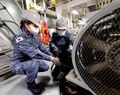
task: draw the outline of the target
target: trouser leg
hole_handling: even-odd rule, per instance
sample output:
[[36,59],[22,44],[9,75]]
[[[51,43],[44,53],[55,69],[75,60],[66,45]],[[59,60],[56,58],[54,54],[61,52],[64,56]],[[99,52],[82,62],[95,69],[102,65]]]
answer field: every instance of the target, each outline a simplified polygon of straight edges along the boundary
[[24,72],[26,73],[27,77],[27,82],[32,82],[36,80],[34,79],[36,79],[39,67],[39,66],[38,62],[34,60],[32,60],[22,63],[23,65]]
[[27,76],[27,86],[30,91],[35,95],[40,94],[38,93],[42,93],[43,89],[44,88],[42,88],[38,85],[35,83],[35,80],[37,76],[38,70],[39,72],[39,67],[43,65],[40,65],[44,63],[41,63],[37,60],[32,60],[30,61],[24,62],[23,65],[24,70]]
[[39,67],[38,71],[41,72],[47,71],[49,69],[49,65],[48,67],[47,62],[48,62],[50,61],[40,60],[38,62]]

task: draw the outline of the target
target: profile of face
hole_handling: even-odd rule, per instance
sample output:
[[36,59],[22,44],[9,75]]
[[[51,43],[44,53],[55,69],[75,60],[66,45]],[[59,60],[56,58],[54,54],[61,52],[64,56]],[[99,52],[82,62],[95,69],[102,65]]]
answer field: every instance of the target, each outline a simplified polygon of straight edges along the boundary
[[39,27],[36,25],[32,23],[33,24],[27,24],[26,22],[25,26],[30,33],[34,35],[38,35],[39,31]]

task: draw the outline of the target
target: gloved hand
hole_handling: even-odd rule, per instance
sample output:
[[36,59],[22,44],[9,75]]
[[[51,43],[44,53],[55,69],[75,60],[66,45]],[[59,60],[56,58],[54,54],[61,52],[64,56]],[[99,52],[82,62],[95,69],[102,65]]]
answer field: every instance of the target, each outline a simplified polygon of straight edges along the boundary
[[52,52],[56,58],[57,57],[60,55],[58,54],[62,52],[59,50],[59,47],[58,49],[55,45],[53,48],[53,52]]
[[58,48],[55,46],[54,45],[53,50],[54,52],[58,52]]
[[57,65],[61,63],[60,62],[58,58],[52,57],[51,60],[53,63],[53,64]]

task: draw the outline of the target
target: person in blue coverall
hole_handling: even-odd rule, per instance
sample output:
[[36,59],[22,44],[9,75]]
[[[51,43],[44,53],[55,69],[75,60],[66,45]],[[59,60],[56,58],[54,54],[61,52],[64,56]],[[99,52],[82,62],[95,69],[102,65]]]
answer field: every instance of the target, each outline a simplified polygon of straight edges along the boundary
[[46,63],[46,61],[50,61],[54,63],[55,64],[59,63],[59,59],[52,56],[52,55],[49,50],[44,46],[41,43],[38,39],[36,35],[37,35],[39,31],[39,27],[40,17],[38,13],[31,10],[24,10],[23,13],[23,19],[21,21],[21,25],[22,33],[14,38],[13,41],[13,45],[14,49],[13,50],[13,54],[11,62],[11,68],[13,73],[16,74],[23,74],[27,75],[27,86],[30,91],[35,95],[37,95],[43,91],[41,90],[43,90],[41,86],[36,84],[35,82],[36,76],[37,78],[37,73],[40,72],[46,71],[50,68],[49,67]]
[[[59,58],[61,63],[63,63],[59,66],[56,66],[56,67],[53,72],[52,74],[54,78],[54,80],[59,80],[63,78],[64,80],[65,75],[70,71],[73,66],[72,65],[71,55],[72,47],[74,42],[74,38],[72,34],[71,33],[67,31],[67,25],[68,27],[67,19],[63,17],[62,17],[58,19],[57,18],[56,25],[56,32],[54,33],[53,34],[51,38],[50,45],[49,43],[50,47],[50,50],[53,54],[54,56]],[[61,73],[61,75],[58,74],[62,71],[64,73]]]

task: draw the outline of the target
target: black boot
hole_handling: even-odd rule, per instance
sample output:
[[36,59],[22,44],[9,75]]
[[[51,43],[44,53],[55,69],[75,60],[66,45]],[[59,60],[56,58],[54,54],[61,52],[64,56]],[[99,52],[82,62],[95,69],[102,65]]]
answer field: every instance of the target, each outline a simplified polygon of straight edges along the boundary
[[42,93],[42,91],[39,87],[35,82],[27,82],[27,87],[33,94],[34,95],[38,95]]

